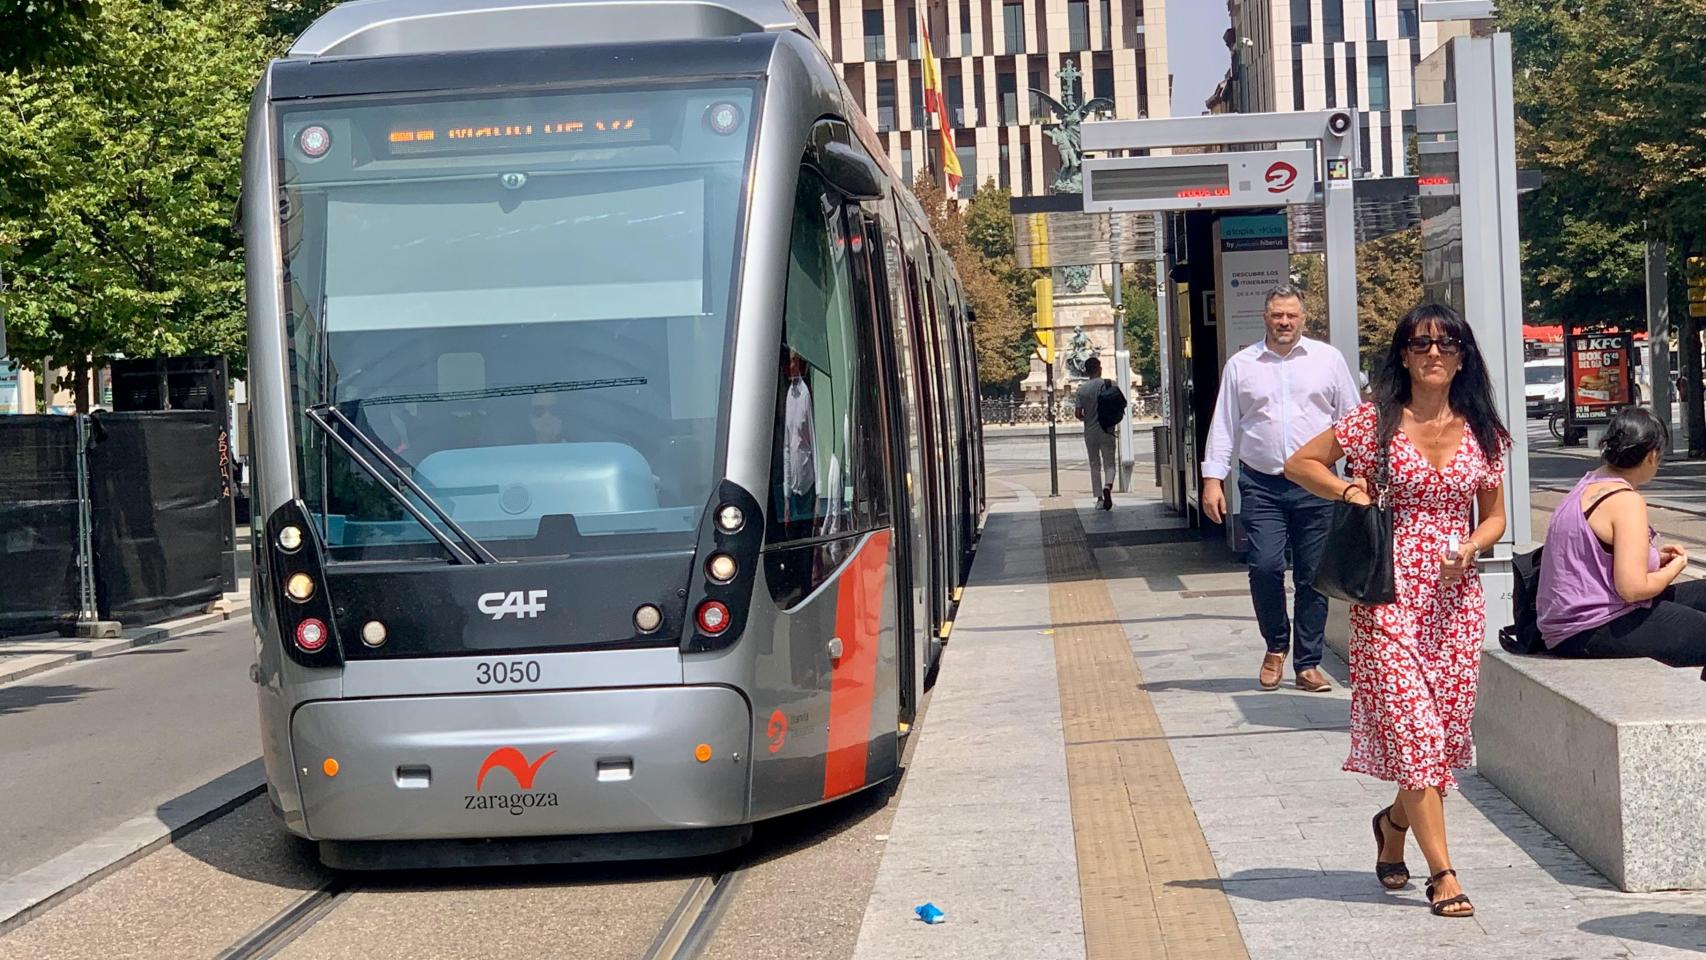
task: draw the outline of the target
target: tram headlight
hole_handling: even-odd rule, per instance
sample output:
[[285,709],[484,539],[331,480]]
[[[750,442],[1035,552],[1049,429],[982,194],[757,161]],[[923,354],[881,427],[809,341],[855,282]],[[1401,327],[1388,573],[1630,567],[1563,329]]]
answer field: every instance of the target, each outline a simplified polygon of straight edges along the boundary
[[718,509],[716,516],[718,528],[724,533],[731,534],[739,532],[744,526],[744,513],[739,507],[732,505],[724,505]]
[[280,549],[286,553],[294,553],[302,546],[303,538],[301,529],[294,525],[286,525],[278,532],[277,543]]
[[308,158],[317,160],[325,156],[332,145],[332,135],[326,127],[316,124],[303,127],[296,136],[296,144],[301,153]]
[[714,581],[720,584],[726,584],[733,580],[738,570],[738,565],[733,557],[724,553],[715,553],[707,560],[706,569],[707,575]]
[[364,624],[361,630],[360,635],[363,643],[370,647],[376,648],[384,644],[387,638],[387,631],[383,623],[375,619]]
[[315,591],[315,584],[313,580],[308,574],[300,572],[292,575],[287,581],[286,593],[292,599],[298,602],[304,602],[311,598]]
[[306,618],[298,624],[295,633],[295,644],[304,651],[311,653],[316,652],[324,648],[329,638],[329,632],[324,622],[314,618]]
[[636,629],[642,633],[650,633],[658,629],[662,622],[662,611],[654,604],[644,604],[636,609],[633,619]]
[[696,613],[696,623],[701,633],[714,636],[726,631],[731,621],[731,616],[727,606],[718,601],[708,600],[700,605]]
[[707,124],[713,132],[719,135],[728,135],[734,132],[739,126],[742,120],[742,112],[737,105],[727,102],[719,102],[709,107],[705,115]]

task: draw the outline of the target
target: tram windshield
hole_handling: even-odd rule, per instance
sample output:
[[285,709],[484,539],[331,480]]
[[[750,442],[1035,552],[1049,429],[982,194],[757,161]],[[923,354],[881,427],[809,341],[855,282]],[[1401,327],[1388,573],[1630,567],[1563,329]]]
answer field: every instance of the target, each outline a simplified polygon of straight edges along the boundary
[[[335,409],[433,501],[417,512],[439,523],[437,507],[501,558],[627,551],[691,544],[715,477],[743,185],[751,143],[752,85],[728,83],[689,89],[655,87],[424,99],[334,99],[280,109],[282,247],[292,387],[298,415],[322,405]],[[295,433],[301,487],[335,560],[444,557],[433,534],[335,442],[302,418]]]

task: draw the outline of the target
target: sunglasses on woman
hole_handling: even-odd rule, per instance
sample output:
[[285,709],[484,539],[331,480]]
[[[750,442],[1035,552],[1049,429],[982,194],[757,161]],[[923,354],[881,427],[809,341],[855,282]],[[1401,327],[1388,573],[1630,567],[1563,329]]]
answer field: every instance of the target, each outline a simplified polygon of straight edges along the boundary
[[1463,342],[1453,337],[1431,337],[1423,336],[1410,338],[1406,343],[1406,347],[1411,354],[1419,356],[1426,355],[1433,347],[1437,346],[1442,356],[1454,356],[1460,354],[1463,350]]

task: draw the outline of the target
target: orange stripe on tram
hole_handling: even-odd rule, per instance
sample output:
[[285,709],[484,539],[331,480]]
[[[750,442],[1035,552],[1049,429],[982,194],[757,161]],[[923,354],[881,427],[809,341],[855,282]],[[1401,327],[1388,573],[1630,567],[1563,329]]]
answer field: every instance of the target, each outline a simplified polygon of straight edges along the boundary
[[889,564],[890,531],[874,532],[842,573],[837,602],[835,636],[842,639],[842,656],[832,669],[828,744],[823,795],[826,800],[865,786],[884,591]]

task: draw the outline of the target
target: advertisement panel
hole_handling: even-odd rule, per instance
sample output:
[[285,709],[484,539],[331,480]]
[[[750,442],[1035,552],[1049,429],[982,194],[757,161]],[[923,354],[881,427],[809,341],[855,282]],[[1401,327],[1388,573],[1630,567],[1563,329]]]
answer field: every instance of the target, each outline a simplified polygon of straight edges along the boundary
[[1624,333],[1574,334],[1567,339],[1566,379],[1569,418],[1573,426],[1607,423],[1618,410],[1634,403],[1634,393],[1632,360],[1633,346],[1631,337]]
[[19,371],[4,357],[0,357],[0,415],[23,413],[19,389]]

